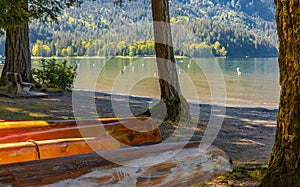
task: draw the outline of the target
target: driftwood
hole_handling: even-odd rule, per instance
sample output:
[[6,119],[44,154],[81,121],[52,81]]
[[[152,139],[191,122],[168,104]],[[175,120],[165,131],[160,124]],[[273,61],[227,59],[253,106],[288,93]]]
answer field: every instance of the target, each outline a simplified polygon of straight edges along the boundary
[[0,121],[0,164],[26,161],[65,156],[115,149],[119,149],[122,146],[133,146],[160,143],[161,141],[161,134],[155,123],[149,118],[130,118],[118,119],[115,118],[111,119],[85,120],[73,121],[75,120],[61,121]]
[[201,183],[207,180],[232,170],[232,167],[228,157],[225,152],[212,146],[202,145],[198,142],[164,143],[155,145],[127,148],[96,153],[92,153],[65,157],[18,163],[4,165],[0,165],[0,185],[25,186],[37,186],[51,184],[51,186],[133,186],[189,186]]

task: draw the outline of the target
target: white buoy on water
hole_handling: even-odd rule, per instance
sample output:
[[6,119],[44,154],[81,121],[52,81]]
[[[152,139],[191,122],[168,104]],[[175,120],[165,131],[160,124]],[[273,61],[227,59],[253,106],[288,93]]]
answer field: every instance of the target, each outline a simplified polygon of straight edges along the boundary
[[239,77],[240,75],[241,77],[241,72],[239,67],[238,66],[236,70]]

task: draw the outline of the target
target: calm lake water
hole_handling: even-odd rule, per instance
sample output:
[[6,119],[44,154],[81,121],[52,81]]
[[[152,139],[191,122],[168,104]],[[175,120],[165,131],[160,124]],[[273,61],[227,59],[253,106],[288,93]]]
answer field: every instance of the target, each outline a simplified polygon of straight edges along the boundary
[[[277,58],[257,58],[235,59],[228,58],[194,59],[184,58],[182,59],[177,59],[178,69],[178,74],[183,95],[190,100],[196,100],[202,103],[212,103],[225,104],[231,106],[243,106],[277,108],[279,99],[279,71],[277,62]],[[69,63],[78,65],[78,74],[75,83],[75,88],[82,89],[93,90],[101,92],[109,92],[144,96],[155,97],[159,97],[159,86],[157,76],[157,70],[154,58],[115,58],[111,59],[107,58],[72,58],[67,60]],[[38,60],[33,60],[33,67],[38,67]]]

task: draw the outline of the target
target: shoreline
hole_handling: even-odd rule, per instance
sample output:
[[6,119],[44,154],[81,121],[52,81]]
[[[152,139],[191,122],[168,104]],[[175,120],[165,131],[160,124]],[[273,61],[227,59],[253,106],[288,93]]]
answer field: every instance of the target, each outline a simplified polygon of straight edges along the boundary
[[[258,108],[270,110],[278,110],[278,106],[273,106],[267,107],[269,106],[262,106],[246,105],[241,104],[241,105],[234,104],[230,104],[227,102],[224,104],[225,103],[221,103],[215,102],[211,103],[199,100],[197,100],[187,99],[188,103],[198,105],[196,104],[202,105],[206,105],[223,107],[240,108]],[[159,97],[145,96],[139,95],[135,95],[123,93],[115,93],[108,91],[98,91],[86,89],[73,88],[72,90],[86,92],[95,93],[95,95],[98,94],[102,94],[107,95],[107,94],[115,96],[132,97],[143,99],[159,100]],[[229,98],[225,98],[226,102],[228,99]]]
[[[156,56],[155,55],[141,56],[132,56],[134,57],[126,56],[122,56],[116,55],[118,56],[67,56],[63,57],[55,56],[49,57],[35,56],[31,56],[31,59],[53,59],[51,58],[60,59],[72,59],[70,58],[79,59],[86,59],[84,58],[91,59],[97,59],[114,58],[129,58],[127,59],[136,58],[156,58]],[[192,58],[194,57],[182,56],[175,55],[175,59],[183,59]],[[213,57],[216,58],[227,58],[225,57]]]
[[[126,58],[130,59],[135,58],[156,58],[156,56],[155,55],[143,56],[132,56],[134,57],[126,56],[122,56],[116,55],[118,56],[63,56],[60,57],[58,56],[45,57],[39,56],[31,56],[31,59],[35,59],[33,60],[40,59],[72,59],[70,58],[77,59],[104,59],[109,58],[107,59],[114,58]],[[210,59],[214,58],[219,59],[224,59],[228,58],[233,59],[246,59],[248,58],[240,57],[217,57],[219,56],[211,57],[197,57],[183,56],[175,55],[175,59]],[[254,58],[266,58],[264,57],[251,57]],[[270,58],[277,58],[275,57],[267,57]]]

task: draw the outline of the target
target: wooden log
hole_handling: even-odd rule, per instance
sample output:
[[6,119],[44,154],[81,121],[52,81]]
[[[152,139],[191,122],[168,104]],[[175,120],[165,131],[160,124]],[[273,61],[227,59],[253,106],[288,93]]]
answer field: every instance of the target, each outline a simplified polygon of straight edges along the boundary
[[96,153],[92,153],[81,155],[36,161],[32,161],[24,163],[0,165],[0,185],[26,186],[37,186],[51,184],[51,186],[142,186],[190,186],[201,183],[205,181],[232,170],[232,166],[228,157],[225,152],[213,146],[202,145],[198,142],[182,142],[178,143],[164,143],[155,145],[127,148]]
[[81,154],[89,153],[97,151],[111,150],[120,148],[120,144],[115,139],[111,138],[73,138],[71,139],[64,139],[50,140],[36,141],[20,142],[16,143],[0,144],[0,164],[4,164],[36,160],[51,158]]
[[41,140],[58,139],[73,138],[100,137],[108,134],[119,141],[121,143],[129,146],[151,144],[156,143],[160,143],[162,139],[160,132],[153,120],[149,118],[106,118],[108,119],[88,120],[81,120],[73,121],[75,120],[43,121],[4,121],[0,122],[0,143],[20,142],[24,142],[29,140],[33,140],[37,141]]

